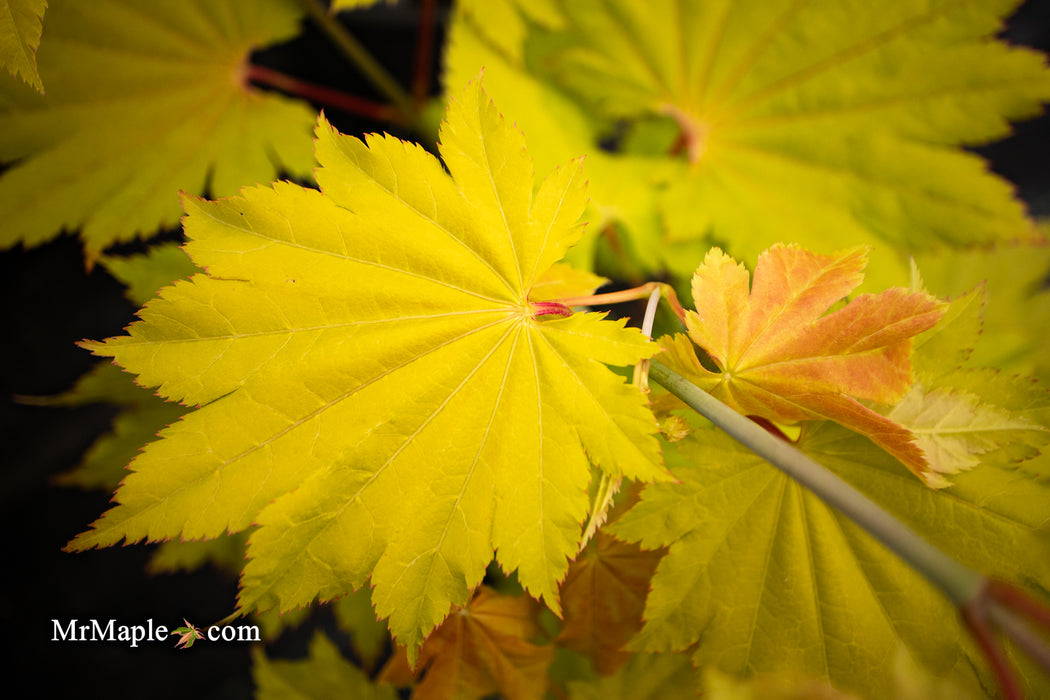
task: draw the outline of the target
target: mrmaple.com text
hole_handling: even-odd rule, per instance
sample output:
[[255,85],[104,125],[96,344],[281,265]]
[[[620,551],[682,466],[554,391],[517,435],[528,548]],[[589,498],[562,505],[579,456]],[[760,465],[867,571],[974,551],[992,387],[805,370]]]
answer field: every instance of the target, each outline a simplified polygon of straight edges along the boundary
[[[56,619],[51,619],[52,631],[51,642],[127,642],[133,649],[143,642],[161,642],[168,641],[170,636],[169,628],[164,625],[155,625],[151,617],[144,624],[134,625],[118,624],[116,620],[110,619],[104,623],[94,619],[83,621],[73,618],[64,623]],[[261,640],[259,627],[254,625],[235,626],[210,626],[204,632],[204,637],[210,641],[241,642],[257,642]]]

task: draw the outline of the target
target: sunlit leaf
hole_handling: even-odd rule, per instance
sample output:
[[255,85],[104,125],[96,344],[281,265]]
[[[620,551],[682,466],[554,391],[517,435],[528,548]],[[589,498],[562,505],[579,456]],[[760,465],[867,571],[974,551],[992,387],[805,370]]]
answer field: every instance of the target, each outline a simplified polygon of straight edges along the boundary
[[556,299],[591,295],[600,287],[609,281],[607,279],[582,270],[578,270],[561,263],[554,265],[533,284],[530,296],[530,301],[552,300]]
[[286,183],[244,190],[241,197],[215,202],[187,199],[187,251],[207,273],[167,288],[144,307],[128,335],[87,346],[110,357],[165,396],[202,407],[168,429],[135,460],[111,510],[69,546],[74,549],[177,536],[196,539],[256,525],[242,582],[240,609],[290,608],[348,593],[371,579],[375,609],[413,656],[424,637],[479,584],[494,553],[505,570],[516,570],[525,589],[558,610],[557,585],[579,545],[591,460],[612,477],[666,479],[655,437],[656,425],[641,393],[600,364],[631,365],[657,350],[640,332],[592,313],[539,320],[528,298],[531,287],[578,236],[577,218],[586,196],[578,163],[557,170],[535,191],[522,134],[505,123],[475,83],[451,106],[440,149],[452,176],[425,150],[382,135],[363,142],[318,125],[321,193]]

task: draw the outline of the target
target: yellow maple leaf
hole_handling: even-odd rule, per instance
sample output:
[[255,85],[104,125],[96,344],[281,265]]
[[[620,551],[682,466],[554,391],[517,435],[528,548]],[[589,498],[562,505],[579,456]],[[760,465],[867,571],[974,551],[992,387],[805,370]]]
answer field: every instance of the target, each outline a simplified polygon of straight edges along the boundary
[[[760,255],[751,286],[747,269],[716,248],[711,250],[694,276],[691,289],[697,310],[685,314],[689,337],[680,335],[662,340],[669,353],[663,356],[702,388],[741,413],[779,422],[819,419],[832,420],[866,436],[898,458],[920,478],[927,479],[930,469],[908,429],[868,408],[860,400],[890,405],[900,399],[911,385],[910,338],[936,324],[946,305],[926,293],[893,288],[879,294],[864,294],[829,314],[824,313],[861,283],[866,259],[863,247],[823,256],[794,246],[776,245]],[[708,371],[695,355],[692,342],[704,349],[719,371]]]
[[529,299],[535,301],[563,299],[573,297],[591,296],[600,287],[610,280],[589,272],[573,268],[563,263],[558,263],[553,266],[533,284]]
[[114,499],[119,503],[70,545],[75,549],[162,538],[208,538],[254,525],[239,603],[242,609],[285,609],[344,594],[371,581],[376,610],[411,654],[454,605],[464,605],[493,558],[558,612],[557,584],[578,548],[592,460],[611,478],[667,479],[644,396],[601,363],[630,365],[659,350],[641,332],[593,313],[554,318],[540,315],[551,303],[530,301],[530,289],[580,235],[577,221],[586,199],[580,162],[558,169],[536,189],[522,134],[503,120],[476,82],[451,104],[440,147],[449,172],[424,149],[384,135],[364,141],[338,134],[322,119],[316,148],[322,193],[287,183],[244,189],[241,196],[213,203],[185,197],[187,252],[206,273],[168,287],[144,307],[127,335],[86,346],[115,360],[163,396],[200,406],[142,451]]

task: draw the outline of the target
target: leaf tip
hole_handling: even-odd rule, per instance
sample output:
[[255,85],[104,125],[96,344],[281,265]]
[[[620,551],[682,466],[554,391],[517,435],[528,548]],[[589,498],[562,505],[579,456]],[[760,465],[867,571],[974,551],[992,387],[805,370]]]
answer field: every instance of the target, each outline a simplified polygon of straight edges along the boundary
[[316,137],[320,138],[324,134],[330,135],[335,129],[327,118],[323,108],[318,114],[314,132]]
[[86,350],[97,356],[104,356],[108,355],[102,350],[106,347],[105,341],[101,341],[90,339],[83,339],[75,343],[76,346]]

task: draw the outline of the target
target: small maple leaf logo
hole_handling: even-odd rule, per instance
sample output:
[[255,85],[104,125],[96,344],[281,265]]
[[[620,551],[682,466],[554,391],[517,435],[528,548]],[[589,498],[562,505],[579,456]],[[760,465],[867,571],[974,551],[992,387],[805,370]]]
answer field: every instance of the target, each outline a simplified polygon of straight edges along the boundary
[[180,638],[176,645],[176,648],[191,648],[194,642],[203,638],[203,636],[198,628],[190,623],[184,618],[185,626],[174,629],[170,635],[180,635]]

